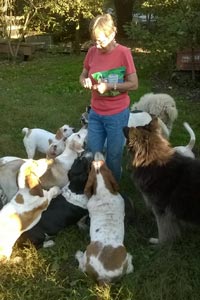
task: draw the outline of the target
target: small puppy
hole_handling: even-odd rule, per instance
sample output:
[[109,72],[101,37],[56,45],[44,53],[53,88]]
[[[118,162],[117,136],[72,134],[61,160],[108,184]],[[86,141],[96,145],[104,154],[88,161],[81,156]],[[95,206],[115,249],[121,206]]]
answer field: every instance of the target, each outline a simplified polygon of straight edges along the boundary
[[184,122],[183,124],[185,128],[188,132],[190,136],[190,140],[188,144],[185,146],[178,146],[174,147],[175,150],[181,154],[185,156],[192,157],[190,158],[195,158],[195,155],[192,150],[193,150],[195,144],[196,138],[194,132],[190,126],[187,122]]
[[119,279],[122,275],[127,274],[133,271],[132,256],[127,252],[123,243],[124,241],[124,200],[118,191],[118,185],[111,172],[106,165],[103,155],[100,153],[96,153],[85,188],[85,192],[89,199],[87,206],[88,208],[90,219],[90,238],[91,240],[85,252],[77,251],[75,256],[79,263],[79,267],[81,271],[85,272],[95,280],[99,284],[108,284],[115,280]]
[[61,140],[63,137],[66,138],[70,136],[74,131],[74,128],[73,128],[68,125],[63,125],[62,127],[57,130],[56,134],[54,134],[50,132],[43,129],[35,128],[31,129],[27,128],[26,127],[22,129],[22,133],[24,134],[23,142],[27,153],[28,158],[34,158],[36,151],[36,150],[42,153],[46,154],[49,147],[49,143],[53,143],[52,142]]
[[160,118],[160,119],[167,127],[170,135],[170,133],[171,133],[174,121],[176,120],[178,116],[178,112],[176,106],[175,100],[169,95],[164,93],[148,93],[144,95],[143,95],[138,102],[136,102],[132,105],[131,110],[141,110],[150,113],[150,114]]
[[154,243],[161,243],[176,239],[180,234],[180,224],[183,222],[187,223],[200,224],[200,160],[184,156],[178,153],[172,148],[167,140],[161,135],[160,128],[158,124],[157,118],[153,118],[149,124],[143,127],[132,128],[126,127],[123,129],[127,142],[127,147],[129,151],[131,160],[133,182],[141,192],[146,203],[152,210],[155,216],[158,229],[158,239],[149,239]]
[[57,196],[60,192],[60,189],[57,187],[52,187],[49,191],[43,190],[39,181],[39,177],[47,170],[50,161],[43,159],[36,161],[30,159],[23,164],[19,170],[18,179],[19,190],[9,203],[4,206],[0,212],[0,261],[4,261],[9,260],[12,253],[12,249],[15,242],[20,235],[25,231],[31,228],[40,220],[42,212],[47,209],[48,206],[53,197]]

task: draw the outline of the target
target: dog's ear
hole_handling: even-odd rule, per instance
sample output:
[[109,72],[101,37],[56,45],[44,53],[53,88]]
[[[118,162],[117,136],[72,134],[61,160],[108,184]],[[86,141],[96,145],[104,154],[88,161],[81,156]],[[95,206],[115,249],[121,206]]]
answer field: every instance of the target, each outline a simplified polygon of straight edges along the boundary
[[24,163],[20,168],[19,172],[18,173],[17,184],[18,182],[18,187],[23,189],[24,187],[25,189],[26,183],[26,176],[28,176],[30,174],[32,165],[34,160],[30,159]]
[[96,178],[96,172],[94,166],[92,165],[88,178],[88,179],[85,186],[84,192],[89,199],[93,194],[97,193],[96,192],[96,185],[97,187]]
[[105,184],[110,191],[111,193],[116,194],[119,192],[119,186],[111,171],[106,165],[105,163],[101,168],[103,169],[104,167],[105,171],[106,172],[102,172],[102,174],[104,178]]
[[55,136],[57,140],[58,139],[59,140],[63,138],[63,133],[60,127],[57,131]]
[[53,141],[52,139],[48,139],[49,146],[50,145],[54,142]]
[[38,185],[31,189],[30,190],[30,194],[34,196],[44,197],[43,189],[42,188],[40,184],[38,184]]
[[149,124],[148,126],[147,124],[149,131],[154,132],[156,132],[160,127],[158,121],[158,119],[155,115],[152,119],[152,120]]
[[131,129],[127,126],[125,127],[123,127],[123,132],[125,137],[128,139],[129,133],[129,129]]
[[70,141],[69,146],[69,148],[75,151],[80,154],[85,151],[85,150],[80,144],[75,141]]
[[26,182],[26,184],[30,190],[29,191],[31,195],[36,196],[43,197],[44,195],[42,187],[39,181],[39,178],[33,173],[31,173],[27,175],[25,180]]

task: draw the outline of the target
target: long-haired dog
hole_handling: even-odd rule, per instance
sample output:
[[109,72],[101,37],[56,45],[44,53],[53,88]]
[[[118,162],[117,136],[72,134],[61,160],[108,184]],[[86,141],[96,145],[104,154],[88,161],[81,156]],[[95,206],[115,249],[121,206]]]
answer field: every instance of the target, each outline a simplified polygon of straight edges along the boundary
[[166,125],[168,129],[170,135],[173,125],[174,121],[177,119],[178,113],[176,106],[175,100],[169,95],[164,93],[148,93],[144,95],[143,95],[138,102],[136,102],[132,105],[131,110],[142,110],[158,117],[159,117],[162,122]]
[[88,208],[90,219],[90,242],[85,252],[77,251],[76,256],[79,263],[79,268],[93,278],[97,283],[102,284],[109,283],[120,278],[124,274],[129,273],[133,271],[132,256],[127,252],[123,243],[124,241],[124,200],[118,191],[118,185],[111,172],[106,165],[103,155],[100,153],[96,153],[85,188],[85,192],[89,199],[87,206]]
[[200,224],[200,162],[199,160],[184,156],[176,152],[165,138],[161,135],[159,126],[156,118],[153,118],[149,124],[143,127],[132,128],[126,127],[123,129],[127,142],[127,146],[130,154],[132,170],[132,175],[134,183],[141,192],[146,203],[151,208],[156,219],[158,230],[158,239],[150,239],[150,241],[155,243],[159,242],[162,243],[174,239],[180,235],[180,227],[181,223],[187,223]]

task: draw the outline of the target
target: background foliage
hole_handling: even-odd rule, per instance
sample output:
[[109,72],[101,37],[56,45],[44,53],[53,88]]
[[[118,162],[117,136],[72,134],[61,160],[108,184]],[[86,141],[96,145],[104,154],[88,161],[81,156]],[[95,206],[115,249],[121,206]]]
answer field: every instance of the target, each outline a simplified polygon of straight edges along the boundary
[[[128,39],[130,47],[137,47],[143,51],[149,53],[148,57],[147,64],[151,64],[153,72],[158,72],[161,74],[169,76],[175,68],[176,56],[177,51],[184,48],[188,48],[191,51],[200,47],[200,35],[199,31],[200,23],[200,6],[198,0],[137,0],[100,0],[96,1],[88,0],[60,0],[56,1],[52,0],[44,0],[43,2],[36,0],[0,0],[0,25],[1,29],[0,34],[11,43],[11,38],[5,29],[10,28],[16,16],[23,16],[20,22],[22,26],[19,42],[23,41],[24,36],[37,33],[50,33],[53,37],[54,43],[66,43],[71,42],[73,51],[79,55],[81,44],[90,39],[88,32],[88,25],[90,20],[96,15],[103,12],[110,12],[115,19],[118,30],[118,34],[117,39],[122,42]],[[192,74],[193,81],[196,75],[193,67]],[[12,23],[7,16],[12,16]],[[13,55],[11,51],[12,56],[16,57],[17,55]]]
[[[126,169],[127,159],[125,148],[123,159],[123,175],[121,185],[121,191],[131,197],[134,208],[134,213],[125,228],[125,244],[128,250],[133,256],[134,272],[124,277],[118,282],[106,289],[101,289],[89,278],[78,270],[78,265],[74,256],[78,249],[84,250],[89,241],[89,232],[81,232],[76,225],[67,228],[58,234],[55,239],[56,245],[48,249],[35,250],[32,246],[22,249],[15,246],[13,256],[20,256],[24,259],[19,265],[7,264],[0,266],[0,300],[7,300],[53,300],[94,300],[98,294],[105,300],[199,300],[200,286],[199,280],[200,274],[200,260],[199,256],[200,240],[199,229],[187,230],[180,241],[161,247],[153,247],[148,242],[149,237],[157,235],[155,219],[145,205],[141,196],[135,189],[130,177],[130,172]],[[0,60],[0,89],[1,101],[0,138],[0,156],[12,155],[26,158],[21,130],[24,126],[42,128],[54,132],[61,126],[67,123],[80,129],[80,115],[89,103],[90,93],[81,88],[78,79],[82,68],[83,56],[65,55],[52,55],[44,53],[38,53],[32,60],[18,64],[11,64],[6,60]],[[166,92],[173,96],[177,104],[179,115],[175,123],[170,140],[173,145],[184,145],[190,140],[182,125],[183,121],[188,121],[196,133],[196,152],[198,156],[200,143],[200,118],[200,105],[198,97],[193,97],[193,90],[172,84],[159,78],[152,80],[149,70],[141,67],[145,62],[145,56],[138,54],[135,58],[139,79],[139,90],[130,93],[131,102],[137,101],[144,93],[153,91],[158,92]]]

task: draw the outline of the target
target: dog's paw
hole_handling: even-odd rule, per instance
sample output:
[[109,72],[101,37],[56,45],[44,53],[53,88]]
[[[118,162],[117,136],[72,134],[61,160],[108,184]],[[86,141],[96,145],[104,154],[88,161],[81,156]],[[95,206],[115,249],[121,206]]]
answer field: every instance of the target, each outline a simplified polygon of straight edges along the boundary
[[55,245],[55,242],[52,240],[47,240],[49,241],[44,241],[43,244],[43,248],[47,248],[51,247]]
[[78,250],[75,254],[75,257],[79,262],[80,258],[81,260],[84,254],[82,251]]
[[149,241],[149,243],[156,245],[159,244],[159,239],[157,238],[150,238]]
[[89,216],[87,215],[83,216],[77,223],[77,225],[79,229],[84,231],[88,231],[90,226],[88,220]]
[[60,194],[61,192],[61,191],[60,187],[56,186],[55,186],[51,189],[52,195],[53,199],[54,198]]

